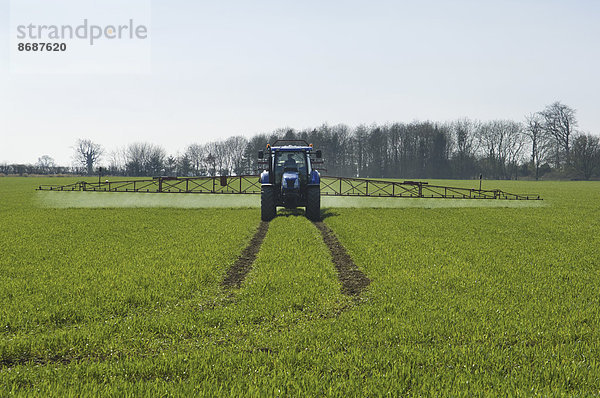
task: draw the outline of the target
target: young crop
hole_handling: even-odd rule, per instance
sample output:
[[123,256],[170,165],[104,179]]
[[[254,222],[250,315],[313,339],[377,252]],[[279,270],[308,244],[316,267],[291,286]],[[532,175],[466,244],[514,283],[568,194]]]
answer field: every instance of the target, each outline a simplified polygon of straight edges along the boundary
[[321,231],[300,212],[282,211],[270,224],[250,269],[238,287],[222,285],[225,277],[260,226],[260,211],[255,208],[181,208],[162,194],[159,207],[82,207],[76,204],[52,208],[32,188],[51,179],[0,178],[0,397],[12,392],[39,395],[265,395],[320,396],[439,395],[596,395],[600,393],[599,336],[600,308],[598,296],[600,253],[600,186],[596,183],[496,182],[499,189],[540,192],[544,204],[514,208],[478,207],[323,208],[324,222],[333,231],[356,265],[371,281],[358,295],[346,295]]

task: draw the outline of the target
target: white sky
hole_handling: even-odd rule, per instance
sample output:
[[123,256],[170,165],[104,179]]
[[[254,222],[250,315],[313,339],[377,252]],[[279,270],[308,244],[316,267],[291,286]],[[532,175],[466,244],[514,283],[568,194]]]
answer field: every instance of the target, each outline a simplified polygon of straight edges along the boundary
[[9,0],[0,0],[0,61],[0,162],[35,163],[40,155],[49,154],[60,164],[69,165],[76,138],[91,138],[109,151],[140,140],[160,144],[173,154],[194,142],[203,142],[239,134],[248,136],[286,126],[300,129],[325,123],[357,125],[362,123],[424,120],[445,121],[465,117],[480,119],[508,118],[519,121],[557,99],[576,109],[581,130],[599,135],[600,57],[600,2],[583,0],[423,1],[285,1],[222,1],[156,0],[151,2],[151,29],[152,73],[143,75],[110,74],[22,75],[9,73],[9,26]]

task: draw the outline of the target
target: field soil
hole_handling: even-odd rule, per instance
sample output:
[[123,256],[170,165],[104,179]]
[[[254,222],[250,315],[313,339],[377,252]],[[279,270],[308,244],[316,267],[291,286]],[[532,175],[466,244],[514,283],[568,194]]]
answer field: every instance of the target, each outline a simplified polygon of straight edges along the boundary
[[333,262],[337,270],[339,279],[342,285],[342,293],[352,296],[357,296],[369,285],[370,281],[368,277],[358,268],[343,246],[339,241],[332,230],[323,222],[314,222],[314,224],[321,233],[324,241],[331,253]]
[[222,283],[223,286],[227,288],[239,288],[247,275],[250,271],[260,249],[268,230],[269,224],[268,222],[261,221],[256,232],[245,249],[235,262],[232,267],[229,268],[226,276]]

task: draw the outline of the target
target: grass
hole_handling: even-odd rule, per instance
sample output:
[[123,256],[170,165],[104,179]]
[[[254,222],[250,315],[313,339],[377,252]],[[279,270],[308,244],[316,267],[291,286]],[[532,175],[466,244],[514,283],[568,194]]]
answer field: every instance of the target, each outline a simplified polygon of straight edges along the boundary
[[[82,208],[42,206],[34,187],[58,179],[0,178],[0,276],[0,396],[15,394],[64,396],[103,395],[354,395],[600,395],[600,296],[600,183],[577,182],[493,182],[494,187],[513,192],[537,192],[545,198],[541,205],[514,208],[474,207],[327,208],[325,220],[372,283],[358,300],[343,295],[328,251],[317,229],[300,214],[289,212],[273,220],[253,268],[241,289],[225,290],[220,283],[259,225],[258,208],[168,208],[168,201],[150,208],[107,207]],[[453,185],[474,183],[457,181]]]

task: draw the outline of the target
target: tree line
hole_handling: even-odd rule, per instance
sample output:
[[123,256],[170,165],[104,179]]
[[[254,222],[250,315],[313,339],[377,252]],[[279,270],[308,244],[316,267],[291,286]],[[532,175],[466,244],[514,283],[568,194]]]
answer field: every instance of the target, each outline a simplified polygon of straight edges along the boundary
[[465,118],[446,123],[424,122],[361,125],[352,127],[342,124],[331,126],[325,124],[315,128],[300,130],[285,128],[247,138],[238,136],[204,144],[192,143],[181,153],[170,155],[161,146],[145,142],[135,143],[107,153],[103,147],[87,139],[79,139],[74,147],[74,165],[70,168],[57,167],[49,156],[42,156],[36,165],[0,165],[0,174],[30,173],[43,174],[59,173],[96,174],[101,164],[105,174],[124,176],[152,176],[163,175],[194,176],[258,174],[260,170],[256,154],[277,139],[303,139],[322,150],[325,163],[323,172],[329,175],[380,178],[447,178],[470,179],[482,175],[489,179],[548,178],[565,178],[588,179],[600,176],[600,137],[578,131],[575,109],[556,101],[542,110],[529,115],[521,122],[506,120],[479,121]]

